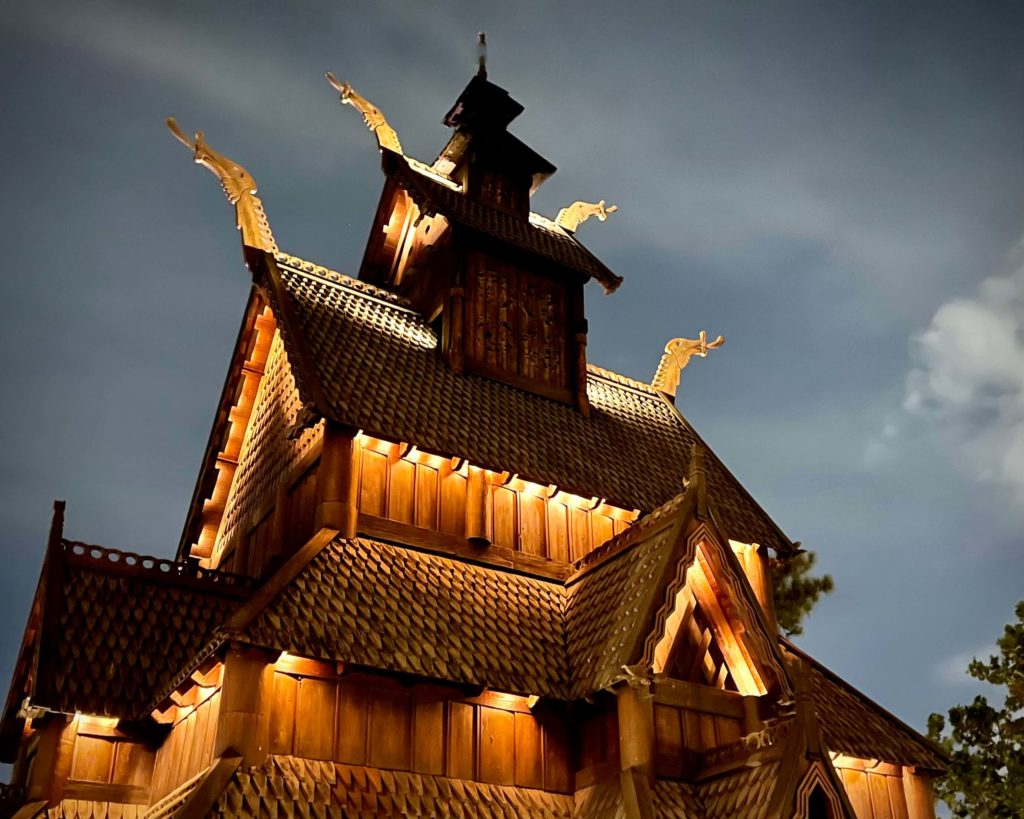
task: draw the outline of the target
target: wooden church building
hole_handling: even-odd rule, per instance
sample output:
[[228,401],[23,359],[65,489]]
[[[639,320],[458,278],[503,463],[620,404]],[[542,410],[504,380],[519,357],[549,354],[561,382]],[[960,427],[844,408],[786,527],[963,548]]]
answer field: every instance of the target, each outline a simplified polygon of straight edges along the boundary
[[219,179],[236,214],[252,288],[174,561],[78,542],[64,533],[64,504],[57,502],[39,581],[0,726],[0,760],[12,764],[12,781],[0,791],[4,816],[64,819],[371,817],[471,817],[683,819],[922,819],[934,817],[929,780],[947,765],[942,751],[780,636],[774,617],[770,561],[798,550],[706,446],[674,405],[680,369],[720,342],[671,341],[651,384],[600,369],[587,360],[586,288],[616,289],[623,281],[580,243],[576,231],[590,215],[603,221],[614,207],[577,202],[550,219],[530,211],[531,194],[556,168],[507,130],[524,108],[480,71],[444,118],[451,138],[430,166],[407,156],[381,112],[347,85],[328,77],[377,138],[385,184],[356,278],[279,251],[251,178],[241,166],[169,123],[174,132]]

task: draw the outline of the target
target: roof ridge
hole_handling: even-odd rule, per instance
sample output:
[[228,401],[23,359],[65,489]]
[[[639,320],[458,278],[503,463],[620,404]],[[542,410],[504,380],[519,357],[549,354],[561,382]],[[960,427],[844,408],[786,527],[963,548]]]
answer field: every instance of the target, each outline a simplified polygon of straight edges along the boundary
[[409,300],[394,293],[358,279],[284,252],[278,251],[273,254],[276,261],[293,269],[297,272],[310,274],[327,280],[333,283],[342,285],[360,295],[367,296],[399,307],[410,308]]
[[170,560],[63,538],[60,543],[62,555],[68,564],[78,567],[90,568],[168,583],[202,587],[235,595],[247,595],[255,582],[247,576],[201,567],[197,562]]
[[588,362],[587,365],[587,371],[610,382],[629,387],[656,397],[659,393],[651,384],[634,379]]
[[686,493],[685,489],[668,501],[650,512],[604,543],[571,564],[575,570],[565,581],[566,586],[575,582],[591,570],[628,551],[638,543],[657,524],[661,524],[678,511]]
[[926,747],[944,758],[948,758],[948,754],[941,746],[913,727],[908,724],[864,693],[858,688],[802,649],[786,637],[780,635],[778,641],[784,648],[809,662],[813,668],[821,673],[832,682],[839,685],[852,695],[876,711],[880,716],[911,735],[912,740]]

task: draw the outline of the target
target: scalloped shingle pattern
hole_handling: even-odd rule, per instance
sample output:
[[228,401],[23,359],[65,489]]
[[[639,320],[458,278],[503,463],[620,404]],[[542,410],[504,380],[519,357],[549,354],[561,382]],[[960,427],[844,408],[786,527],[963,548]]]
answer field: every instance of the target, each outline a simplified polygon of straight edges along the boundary
[[[472,462],[587,497],[598,496],[620,507],[648,512],[681,492],[696,435],[672,406],[652,389],[640,389],[592,372],[587,385],[592,411],[587,418],[574,407],[487,378],[453,373],[439,358],[435,334],[415,312],[369,296],[339,280],[282,266],[278,267],[298,328],[282,323],[290,359],[295,357],[293,334],[301,334],[310,353],[310,365],[329,406],[322,408],[336,420],[383,438],[413,443],[427,451],[467,458]],[[710,493],[729,537],[788,551],[791,544],[710,451],[706,460]]]
[[96,715],[138,719],[157,691],[162,690],[211,637],[214,630],[234,612],[240,600],[209,591],[162,582],[151,575],[140,577],[105,573],[95,568],[66,564],[54,634],[44,636],[43,652],[52,653],[51,691],[38,691],[33,702],[67,713],[81,712]]
[[566,698],[569,688],[562,621],[563,585],[476,566],[375,541],[341,539],[329,544],[273,603],[250,625],[246,635],[252,642],[306,656],[337,660],[446,680],[499,687],[507,691]]
[[494,785],[430,775],[385,770],[289,757],[271,757],[259,769],[236,773],[208,816],[221,819],[280,819],[322,819],[329,816],[376,817],[406,816],[413,817],[450,817],[457,819],[572,819],[573,797],[516,787]]

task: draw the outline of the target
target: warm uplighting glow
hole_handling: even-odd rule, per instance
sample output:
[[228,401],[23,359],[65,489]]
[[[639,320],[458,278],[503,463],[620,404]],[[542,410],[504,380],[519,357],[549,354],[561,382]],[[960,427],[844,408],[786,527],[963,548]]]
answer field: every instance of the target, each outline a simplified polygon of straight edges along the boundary
[[106,728],[115,728],[118,724],[120,719],[116,717],[96,716],[76,712],[75,716],[75,720],[82,724],[88,724],[95,727]]
[[719,584],[715,581],[702,544],[694,561],[687,570],[685,584],[677,593],[671,612],[667,618],[663,635],[655,646],[653,668],[655,674],[665,673],[677,639],[687,639],[683,627],[689,624],[694,611],[698,607],[710,623],[729,672],[735,682],[740,694],[758,696],[765,694],[767,689],[743,641],[743,624],[737,620],[731,606],[718,598]]

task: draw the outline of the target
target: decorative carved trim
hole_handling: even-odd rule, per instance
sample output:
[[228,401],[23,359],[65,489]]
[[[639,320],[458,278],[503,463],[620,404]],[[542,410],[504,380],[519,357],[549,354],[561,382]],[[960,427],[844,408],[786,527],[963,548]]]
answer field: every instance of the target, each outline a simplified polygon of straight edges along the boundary
[[755,752],[764,751],[781,746],[785,741],[789,734],[793,724],[792,720],[786,720],[747,735],[735,742],[707,750],[701,756],[703,768],[716,767],[727,763],[745,758]]
[[168,117],[166,122],[173,135],[187,147],[194,151],[194,161],[208,169],[218,177],[228,201],[236,208],[236,226],[241,231],[243,245],[272,253],[278,250],[260,199],[256,196],[257,190],[255,180],[241,165],[213,150],[206,142],[202,131],[196,132],[194,142],[190,140],[177,124],[173,117]]
[[598,203],[589,203],[577,200],[567,207],[560,210],[555,219],[555,224],[567,231],[573,232],[577,230],[578,226],[594,216],[601,222],[606,221],[608,215],[617,211],[618,207],[614,205],[606,206],[605,200],[601,199]]
[[74,541],[61,540],[61,549],[67,563],[72,566],[96,569],[100,571],[122,573],[133,577],[214,590],[240,597],[246,597],[255,584],[253,580],[245,576],[202,568],[194,561],[177,562]]
[[411,302],[407,299],[363,281],[348,276],[283,252],[275,252],[274,257],[277,262],[299,272],[312,274],[341,285],[360,293],[397,306],[408,308]]
[[841,819],[845,816],[841,799],[827,776],[821,763],[816,762],[811,765],[797,789],[795,797],[795,804],[794,819],[808,819],[810,803],[810,798],[815,788],[820,787],[828,802],[829,812],[829,819]]
[[652,387],[671,396],[676,396],[682,370],[686,367],[693,356],[706,357],[708,350],[719,348],[724,343],[724,337],[720,335],[712,342],[707,342],[707,332],[701,329],[698,340],[678,338],[668,341],[652,382]]
[[364,122],[370,131],[374,133],[380,149],[386,149],[399,154],[404,153],[395,131],[387,122],[380,109],[357,93],[348,82],[341,82],[330,72],[326,72],[326,78],[330,85],[340,93],[341,102],[352,106],[362,114]]

